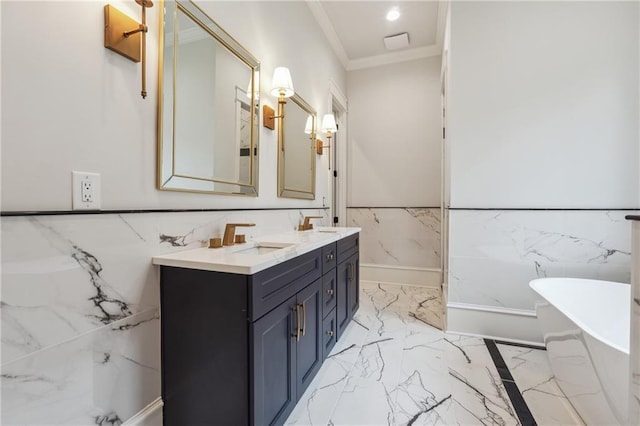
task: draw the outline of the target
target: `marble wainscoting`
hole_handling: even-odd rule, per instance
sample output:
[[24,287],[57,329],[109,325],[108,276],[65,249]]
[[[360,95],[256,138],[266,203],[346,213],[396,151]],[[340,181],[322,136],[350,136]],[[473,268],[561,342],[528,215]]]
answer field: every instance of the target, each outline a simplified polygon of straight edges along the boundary
[[360,259],[363,279],[421,285],[440,287],[441,241],[440,208],[358,208],[352,207],[347,210],[347,226],[356,226],[362,228]]
[[[569,277],[598,279],[630,283],[631,248],[630,223],[624,219],[631,211],[600,211],[588,210],[572,211],[450,210],[448,314],[448,325],[451,330],[521,340],[542,342],[535,320],[533,300],[528,284],[533,279],[545,277]],[[510,331],[504,327],[505,322],[510,324]]]
[[640,424],[640,216],[635,216],[632,222],[632,286],[631,293],[632,297],[631,304],[630,369],[631,374],[630,381],[629,408],[629,422],[632,424]]
[[2,290],[0,302],[2,364],[1,368],[2,404],[1,423],[15,425],[55,424],[82,425],[92,424],[117,426],[160,397],[159,268],[152,265],[151,256],[203,246],[212,236],[221,235],[227,222],[253,222],[257,227],[243,229],[248,238],[293,230],[305,215],[324,215],[323,225],[330,224],[325,209],[299,210],[102,214],[3,217],[0,222],[2,237]]

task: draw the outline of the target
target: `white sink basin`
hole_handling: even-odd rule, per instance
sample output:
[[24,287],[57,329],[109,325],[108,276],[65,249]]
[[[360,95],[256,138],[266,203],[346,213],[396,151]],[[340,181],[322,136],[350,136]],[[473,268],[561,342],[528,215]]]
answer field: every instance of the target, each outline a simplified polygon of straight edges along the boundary
[[270,253],[290,247],[295,244],[289,243],[276,243],[260,242],[258,243],[248,243],[251,245],[240,245],[237,250],[233,250],[233,254],[241,254],[260,255]]

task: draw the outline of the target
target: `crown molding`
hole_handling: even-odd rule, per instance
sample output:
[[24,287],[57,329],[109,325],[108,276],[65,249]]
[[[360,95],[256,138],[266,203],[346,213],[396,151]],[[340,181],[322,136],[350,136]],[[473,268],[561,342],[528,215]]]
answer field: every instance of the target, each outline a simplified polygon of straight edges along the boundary
[[408,61],[441,55],[441,48],[436,45],[432,45],[424,47],[411,49],[380,55],[350,60],[347,67],[347,71],[351,71],[361,69],[374,67],[402,62]]
[[319,25],[332,48],[345,69],[348,69],[349,60],[348,56],[329,18],[319,0],[305,0],[316,21]]

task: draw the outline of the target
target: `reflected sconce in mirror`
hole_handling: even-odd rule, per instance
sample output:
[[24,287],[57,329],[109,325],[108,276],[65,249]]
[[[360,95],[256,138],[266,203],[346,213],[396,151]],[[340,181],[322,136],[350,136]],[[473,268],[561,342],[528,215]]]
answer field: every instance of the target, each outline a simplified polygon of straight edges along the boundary
[[[255,100],[256,108],[260,107],[259,106],[259,100],[260,96],[259,85],[260,78],[259,71],[255,71],[253,78],[249,80],[247,88],[246,93],[247,98],[251,99],[253,93],[253,99]],[[251,89],[253,85],[253,90]]]
[[[277,115],[275,115],[274,110],[267,105],[263,106],[263,125],[271,130],[275,129],[275,118],[284,119],[284,106],[286,103],[285,98],[291,97],[295,93],[289,69],[285,67],[277,67],[274,71],[272,82],[271,94],[278,97],[278,108]],[[280,124],[278,131],[283,132],[283,126]],[[284,149],[284,144],[281,148]]]
[[[338,131],[336,122],[333,114],[324,114],[322,122],[322,132],[326,133],[327,143],[323,144],[322,140],[318,139],[316,146],[316,151],[318,155],[322,155],[325,148],[326,149],[331,149],[331,141],[332,135]],[[328,163],[328,167],[331,171],[331,156],[329,156]]]
[[146,84],[146,34],[148,30],[146,23],[146,9],[153,6],[152,0],[135,0],[142,8],[142,23],[139,23],[118,10],[112,6],[107,4],[104,8],[105,27],[104,38],[104,46],[109,49],[135,62],[142,62],[142,84],[141,95],[143,99],[147,97]]

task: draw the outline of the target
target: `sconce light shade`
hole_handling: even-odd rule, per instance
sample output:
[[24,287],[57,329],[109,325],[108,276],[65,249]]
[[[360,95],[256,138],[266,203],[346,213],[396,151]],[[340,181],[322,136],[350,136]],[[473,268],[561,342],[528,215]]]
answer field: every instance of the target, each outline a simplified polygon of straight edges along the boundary
[[309,134],[313,133],[314,129],[313,128],[313,116],[309,115],[307,118],[304,132],[306,133],[304,134]]
[[327,132],[335,133],[338,131],[334,115],[332,114],[326,114],[323,116],[322,125],[322,131],[329,133]]
[[281,94],[286,98],[291,97],[295,93],[289,69],[285,67],[277,67],[274,72],[272,83],[272,88],[271,92],[273,96],[280,96]]

